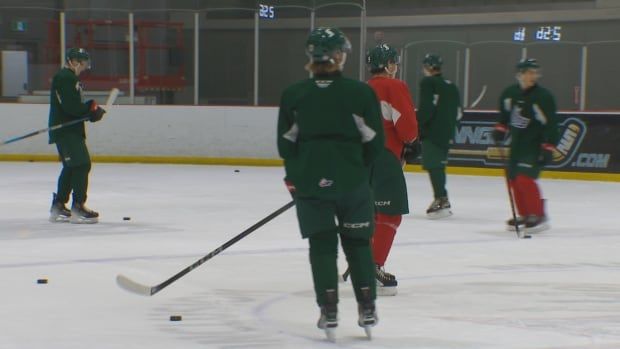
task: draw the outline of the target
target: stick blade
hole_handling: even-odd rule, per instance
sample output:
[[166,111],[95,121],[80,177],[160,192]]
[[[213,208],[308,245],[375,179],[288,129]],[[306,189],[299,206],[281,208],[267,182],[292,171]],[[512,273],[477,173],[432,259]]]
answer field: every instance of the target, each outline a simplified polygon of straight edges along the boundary
[[134,281],[123,275],[119,274],[116,278],[117,285],[121,288],[129,292],[145,296],[152,296],[152,287],[140,284]]

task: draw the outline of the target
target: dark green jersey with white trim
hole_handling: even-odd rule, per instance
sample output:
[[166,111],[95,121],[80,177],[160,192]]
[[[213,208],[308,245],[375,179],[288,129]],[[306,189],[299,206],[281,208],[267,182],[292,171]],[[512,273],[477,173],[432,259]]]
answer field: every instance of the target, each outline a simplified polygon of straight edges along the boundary
[[499,123],[509,127],[511,139],[511,158],[516,159],[524,157],[536,157],[540,152],[541,144],[546,143],[557,145],[559,138],[559,133],[556,112],[556,106],[554,98],[550,91],[538,85],[523,91],[517,83],[505,89],[500,98],[500,116]]
[[420,99],[419,99],[417,116],[420,133],[422,139],[433,143],[437,146],[443,148],[447,148],[455,136],[456,126],[457,120],[461,119],[462,115],[462,111],[459,91],[455,84],[448,80],[443,78],[441,74],[424,77],[420,83]]
[[350,193],[364,183],[369,183],[369,166],[383,149],[385,142],[379,104],[376,95],[367,84],[339,75],[317,77],[300,81],[287,88],[282,94],[278,119],[277,140],[279,154],[284,160],[287,179],[295,185],[299,196],[309,196],[327,199],[339,197],[342,193]]
[[[89,111],[88,105],[83,102],[82,87],[79,79],[73,71],[67,68],[62,68],[53,76],[50,93],[50,101],[49,126],[54,126],[87,116]],[[82,122],[49,132],[49,143],[55,143],[57,138],[70,134],[85,137],[84,123]]]

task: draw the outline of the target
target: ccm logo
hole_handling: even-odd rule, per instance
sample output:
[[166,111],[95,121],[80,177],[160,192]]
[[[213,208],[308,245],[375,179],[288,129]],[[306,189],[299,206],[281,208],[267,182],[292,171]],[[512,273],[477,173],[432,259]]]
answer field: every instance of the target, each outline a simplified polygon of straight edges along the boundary
[[346,223],[346,222],[342,225],[346,228],[353,229],[365,228],[370,227],[370,222],[354,223]]

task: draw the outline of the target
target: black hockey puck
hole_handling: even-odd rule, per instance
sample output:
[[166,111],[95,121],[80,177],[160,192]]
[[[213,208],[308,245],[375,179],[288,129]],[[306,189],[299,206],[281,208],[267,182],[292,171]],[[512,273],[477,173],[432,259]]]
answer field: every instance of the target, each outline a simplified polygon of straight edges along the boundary
[[180,315],[171,315],[170,317],[170,321],[182,321],[182,316]]
[[235,169],[234,172],[239,173],[240,171],[241,170]]
[[130,217],[123,217],[124,222],[125,221],[128,221],[132,218]]
[[46,284],[48,283],[48,279],[43,278],[41,279],[37,279],[37,284]]
[[526,239],[530,239],[533,237],[530,235],[524,235],[523,238]]

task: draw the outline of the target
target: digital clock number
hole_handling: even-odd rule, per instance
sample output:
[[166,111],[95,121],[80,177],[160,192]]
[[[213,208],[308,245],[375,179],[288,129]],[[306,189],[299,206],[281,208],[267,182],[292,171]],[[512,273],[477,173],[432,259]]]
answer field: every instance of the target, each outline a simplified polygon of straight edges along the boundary
[[526,28],[524,27],[519,27],[513,34],[513,41],[523,42],[526,38]]
[[274,19],[275,17],[275,13],[274,6],[259,4],[259,17],[269,19]]
[[561,31],[562,27],[560,26],[542,26],[537,29],[535,36],[535,39],[541,41],[560,41],[561,39]]

